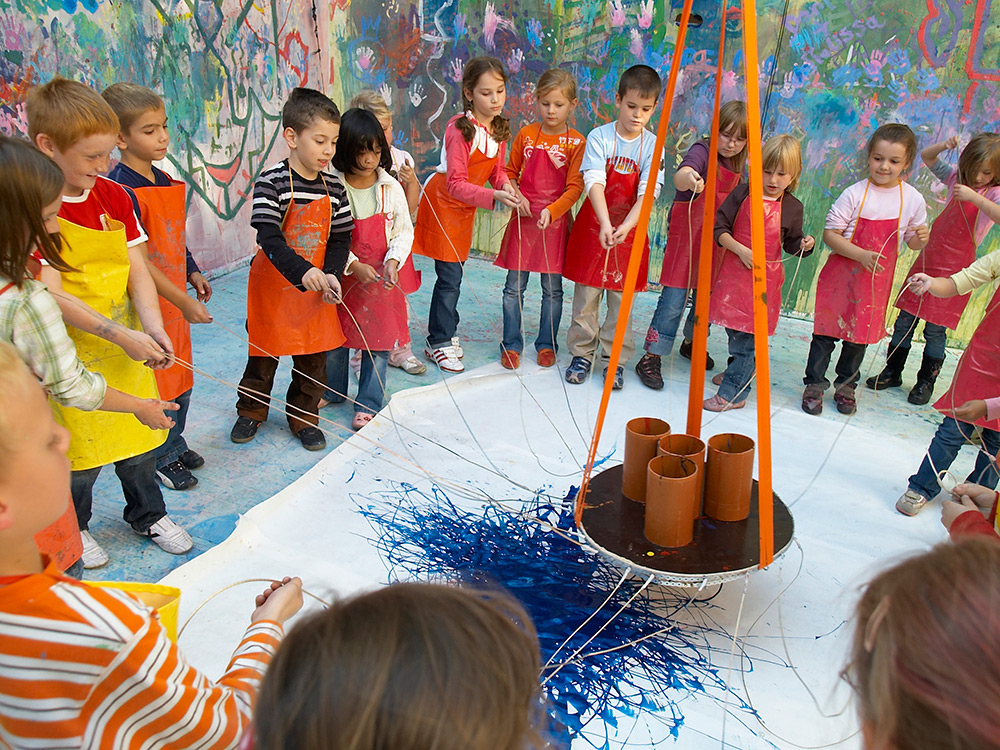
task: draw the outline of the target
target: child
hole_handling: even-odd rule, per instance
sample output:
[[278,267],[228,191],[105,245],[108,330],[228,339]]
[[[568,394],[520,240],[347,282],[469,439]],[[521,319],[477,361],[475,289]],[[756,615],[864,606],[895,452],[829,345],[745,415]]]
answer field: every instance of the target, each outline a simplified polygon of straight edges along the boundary
[[[392,114],[385,100],[373,90],[365,90],[356,95],[351,101],[351,107],[369,110],[375,115],[382,127],[390,152],[392,166],[389,170],[389,175],[395,178],[403,188],[411,218],[417,212],[420,195],[420,185],[414,171],[415,162],[411,154],[393,145],[393,125]],[[423,375],[427,370],[426,365],[413,355],[410,339],[407,334],[407,339],[389,354],[388,365],[398,368],[411,375]],[[411,254],[399,269],[399,286],[405,296],[414,292],[420,287],[420,274],[415,270]],[[353,357],[350,365],[357,371],[360,367],[360,350],[356,355],[357,363]]]
[[260,595],[251,622],[222,680],[215,684],[186,664],[154,612],[122,591],[87,586],[65,577],[34,548],[33,536],[62,514],[70,484],[67,449],[71,436],[54,419],[41,388],[9,345],[0,341],[0,660],[5,666],[0,672],[0,737],[11,747],[235,747],[248,723],[261,674],[281,640],[284,622],[302,607],[301,580],[286,578]]
[[539,694],[539,649],[533,625],[522,607],[508,596],[428,583],[396,583],[368,593],[354,595],[308,617],[294,627],[267,672],[255,714],[254,750],[345,748],[395,748],[401,750],[467,750],[471,749],[522,750],[545,747],[541,734],[542,706]]
[[408,337],[405,296],[398,286],[399,270],[409,255],[414,236],[405,194],[399,183],[387,173],[391,163],[389,148],[381,126],[372,112],[355,108],[343,114],[336,154],[333,159],[334,173],[346,188],[354,223],[351,249],[342,285],[342,302],[339,308],[340,324],[346,338],[344,346],[328,353],[326,379],[328,390],[320,404],[344,401],[348,383],[348,350],[354,347],[362,352],[358,394],[352,428],[358,430],[368,423],[384,404],[386,371],[389,353]]
[[995,490],[972,483],[964,483],[956,486],[952,492],[952,498],[943,500],[942,505],[942,523],[949,532],[950,537],[955,540],[970,536],[981,536],[1000,541],[1000,530],[997,513],[1000,494]]
[[[976,258],[976,250],[993,224],[1000,223],[1000,155],[1000,135],[983,133],[974,137],[960,155],[957,172],[937,157],[941,152],[959,147],[957,135],[921,151],[921,159],[948,188],[947,204],[932,225],[928,243],[908,273],[922,272],[934,276],[947,276],[971,264]],[[968,295],[944,299],[918,297],[905,287],[895,302],[900,310],[889,345],[887,361],[881,373],[866,380],[867,387],[877,390],[901,386],[904,367],[918,320],[924,320],[925,351],[917,379],[906,400],[919,406],[929,402],[945,356],[947,329],[955,329],[968,301]]]
[[550,368],[556,360],[556,340],[562,313],[562,266],[572,219],[571,210],[582,192],[583,180],[580,170],[585,144],[584,136],[566,124],[577,103],[576,83],[571,74],[561,69],[550,69],[539,78],[535,93],[540,122],[524,127],[515,138],[506,171],[521,199],[520,207],[507,226],[495,265],[508,270],[503,296],[503,338],[501,344],[501,364],[509,370],[518,367],[523,349],[522,318],[523,299],[530,272],[539,272],[542,291],[540,326],[535,342],[537,364]]
[[866,146],[869,177],[850,186],[841,194],[828,213],[823,239],[831,251],[818,278],[814,319],[814,330],[805,372],[802,410],[815,416],[822,412],[824,391],[830,384],[825,374],[837,341],[841,341],[842,348],[836,371],[834,400],[840,413],[850,415],[856,412],[855,390],[867,345],[879,341],[885,335],[884,316],[888,304],[899,247],[904,240],[912,249],[920,249],[927,243],[926,206],[920,192],[901,180],[917,153],[916,137],[907,125],[893,123],[878,127]]
[[[183,434],[193,386],[192,353],[189,323],[209,323],[212,319],[203,302],[211,298],[211,289],[185,245],[185,186],[151,164],[164,158],[170,141],[164,104],[158,95],[143,86],[125,83],[112,85],[101,94],[118,116],[121,129],[117,143],[121,158],[107,177],[128,188],[135,208],[148,235],[149,270],[157,289],[165,329],[173,344],[176,356],[183,361],[155,373],[160,397],[174,402],[179,408],[173,415],[175,422],[165,442],[156,452],[156,473],[162,485],[174,490],[187,490],[199,482],[190,471],[204,465],[203,457],[189,448]],[[188,282],[197,290],[198,299],[191,298],[184,291]]]
[[[60,272],[51,267],[42,267],[42,281],[50,287],[61,282],[62,287],[116,322],[134,330],[140,327],[172,356],[172,344],[164,331],[155,289],[146,264],[145,236],[125,189],[100,175],[106,168],[119,131],[118,117],[100,95],[85,85],[57,77],[30,92],[26,105],[29,134],[36,146],[58,164],[64,177],[63,198],[58,217],[66,266],[77,270]],[[139,534],[150,538],[167,553],[183,554],[194,546],[190,535],[167,516],[161,491],[155,478],[155,451],[164,441],[166,432],[149,429],[129,415],[97,411],[85,412],[56,405],[59,418],[72,434],[69,454],[73,468],[72,493],[84,544],[85,567],[103,566],[108,557],[88,531],[92,510],[92,489],[104,465],[114,463],[125,497],[124,519]],[[154,374],[140,363],[123,356],[116,347],[78,328],[70,317],[70,335],[85,366],[103,375],[110,387],[140,398],[157,398]]]
[[326,447],[324,434],[318,427],[318,403],[324,391],[326,352],[342,345],[344,338],[333,302],[340,297],[339,275],[343,272],[351,242],[352,221],[346,191],[338,178],[324,173],[335,152],[341,117],[336,105],[322,93],[308,88],[294,88],[282,108],[283,137],[289,148],[289,157],[261,173],[255,184],[251,225],[256,231],[260,248],[253,261],[248,282],[247,304],[250,351],[237,402],[238,418],[230,434],[233,443],[249,443],[266,417],[279,356],[291,354],[294,368],[286,399],[289,428],[307,450],[318,451]]
[[[645,353],[634,367],[641,383],[655,390],[662,390],[661,357],[670,353],[690,290],[696,290],[704,213],[704,191],[709,162],[709,141],[703,140],[693,145],[685,155],[672,180],[676,191],[670,211],[668,235],[660,278],[662,290],[646,336]],[[746,104],[742,101],[729,101],[720,108],[715,204],[716,211],[740,181],[746,160],[747,126]],[[695,314],[693,304],[684,325],[684,338],[679,353],[690,360]],[[714,361],[706,351],[706,368],[714,369]]]
[[[596,128],[588,136],[582,167],[585,189],[588,197],[578,214],[569,239],[563,276],[575,282],[572,319],[567,335],[568,347],[573,358],[565,373],[566,382],[577,384],[584,382],[593,364],[600,341],[602,362],[608,363],[615,332],[626,272],[643,195],[649,182],[655,138],[645,127],[652,114],[660,95],[661,81],[657,73],[647,65],[635,65],[626,70],[621,77],[615,99],[618,115],[616,121]],[[648,274],[648,243],[647,239],[636,283],[636,291],[645,290]],[[629,319],[629,332],[624,341],[620,361],[626,363],[635,351]],[[607,291],[607,315],[603,324],[598,326],[599,303]],[[612,384],[616,390],[623,388],[623,367],[619,364]],[[663,180],[662,166],[654,182],[654,193],[658,196]]]
[[857,694],[864,750],[999,750],[1000,744],[1000,666],[997,659],[997,644],[1000,639],[997,594],[1000,589],[1000,544],[988,539],[966,539],[954,544],[944,544],[893,566],[868,584],[858,604],[850,660],[843,674]]
[[[519,199],[504,170],[506,143],[510,136],[509,121],[501,115],[506,97],[507,77],[501,62],[492,56],[471,58],[465,65],[461,84],[463,112],[453,117],[447,124],[440,163],[426,184],[418,209],[413,252],[434,259],[437,276],[430,304],[426,356],[445,372],[463,372],[462,352],[456,333],[460,317],[457,308],[463,274],[463,266],[470,252],[476,208],[491,209],[496,201],[511,208],[518,208]],[[488,180],[493,186],[493,191],[484,187]]]
[[[945,415],[933,438],[917,473],[909,477],[908,488],[896,503],[897,510],[906,515],[916,515],[939,491],[938,476],[949,468],[961,449],[976,431],[981,433],[983,448],[979,450],[974,470],[966,480],[994,488],[1000,480],[995,460],[1000,450],[1000,420],[996,413],[973,413],[963,408],[968,401],[988,399],[996,393],[996,380],[1000,367],[1000,291],[994,293],[983,318],[962,355],[949,389],[933,406]],[[928,291],[936,297],[946,298],[969,293],[980,286],[1000,278],[1000,254],[991,252],[950,277],[932,277],[923,273],[914,274],[907,282],[918,298]]]
[[[715,228],[715,240],[725,250],[710,300],[710,321],[726,327],[729,341],[730,362],[719,380],[719,392],[704,402],[704,409],[715,412],[743,408],[750,389],[750,382],[755,370],[752,236],[750,222],[749,185],[742,184],[735,187],[718,211]],[[774,335],[781,307],[781,296],[784,273],[780,252],[803,257],[812,252],[814,237],[803,237],[803,206],[792,194],[801,173],[801,149],[798,141],[789,135],[777,135],[764,144],[762,155],[764,213],[766,300],[768,311],[768,337]]]

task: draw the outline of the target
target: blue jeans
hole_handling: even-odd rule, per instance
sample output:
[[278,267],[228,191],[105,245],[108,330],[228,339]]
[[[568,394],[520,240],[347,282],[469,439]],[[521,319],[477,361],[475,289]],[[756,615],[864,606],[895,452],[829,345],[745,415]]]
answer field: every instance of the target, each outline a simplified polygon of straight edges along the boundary
[[[976,428],[971,424],[960,422],[952,417],[944,417],[931,442],[916,474],[909,477],[908,487],[929,499],[936,497],[940,491],[936,473],[949,468],[966,442],[967,437],[971,436]],[[996,488],[999,479],[995,463],[996,456],[1000,447],[1000,432],[988,429],[982,429],[983,449],[978,451],[974,469],[964,481],[973,482],[992,489]]]
[[[688,298],[689,290],[664,286],[661,290],[660,296],[646,335],[644,348],[647,353],[665,357],[670,354]],[[695,311],[696,292],[690,291],[691,306],[684,324],[683,334],[685,339],[689,340],[693,338]]]
[[[354,408],[355,412],[366,412],[374,415],[383,408],[385,397],[384,385],[386,381],[389,351],[372,351],[362,350],[358,393]],[[350,350],[346,346],[327,352],[326,375],[327,390],[322,398],[332,403],[343,403],[347,397]]]
[[460,319],[457,306],[459,300],[463,275],[463,264],[459,262],[451,262],[435,260],[436,279],[430,304],[427,342],[431,349],[449,345],[456,332]]
[[[137,531],[144,533],[155,523],[167,514],[159,486],[155,478],[156,451],[151,450],[142,454],[115,462],[115,471],[120,481],[126,504],[123,513],[123,519]],[[103,467],[99,466],[91,469],[71,472],[71,492],[81,530],[87,530],[92,516],[92,489]]]
[[718,395],[730,403],[740,403],[746,400],[751,390],[750,382],[755,370],[755,354],[754,335],[727,328],[729,343],[729,355],[733,358],[724,373],[722,383],[719,388]]
[[[891,351],[901,347],[905,349],[910,348],[912,338],[916,327],[920,319],[907,311],[900,311],[895,323],[889,346]],[[946,351],[947,327],[925,321],[924,328],[925,347],[924,352],[925,356],[936,359],[944,359]]]
[[190,404],[192,389],[188,390],[172,400],[180,407],[177,411],[165,413],[174,420],[175,424],[170,430],[164,444],[155,450],[156,460],[156,469],[160,469],[178,460],[181,454],[188,450],[188,446],[182,434],[186,424],[186,419]]
[[[522,353],[524,345],[522,329],[522,314],[524,294],[530,275],[529,271],[508,270],[502,298],[503,326],[502,350]],[[562,278],[560,274],[550,273],[539,273],[542,293],[539,330],[535,343],[536,352],[546,348],[558,351],[556,341],[561,319],[563,301]]]

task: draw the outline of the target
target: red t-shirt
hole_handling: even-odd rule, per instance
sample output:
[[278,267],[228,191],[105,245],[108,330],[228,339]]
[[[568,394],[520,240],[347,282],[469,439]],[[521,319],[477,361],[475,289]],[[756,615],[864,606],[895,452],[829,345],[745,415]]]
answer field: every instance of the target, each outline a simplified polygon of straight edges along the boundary
[[85,228],[99,230],[104,228],[100,217],[105,214],[121,222],[125,228],[128,247],[147,241],[147,236],[136,216],[131,198],[123,187],[105,177],[98,177],[94,188],[76,197],[63,195],[59,217]]

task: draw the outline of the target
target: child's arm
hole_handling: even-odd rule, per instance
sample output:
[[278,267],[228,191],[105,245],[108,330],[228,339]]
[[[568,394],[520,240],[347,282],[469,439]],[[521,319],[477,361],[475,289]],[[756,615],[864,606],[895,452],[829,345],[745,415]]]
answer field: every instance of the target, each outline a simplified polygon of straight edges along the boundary
[[530,216],[530,205],[520,189],[519,182],[521,171],[523,167],[524,147],[526,139],[524,127],[515,137],[510,152],[508,161],[504,171],[519,202],[518,214],[525,217]]
[[673,177],[673,183],[676,191],[688,191],[697,194],[704,190],[705,184],[703,174],[707,169],[709,153],[707,146],[701,142],[697,142],[689,149]]
[[392,185],[386,194],[386,201],[388,205],[383,208],[392,220],[386,256],[383,268],[383,281],[385,288],[390,289],[398,283],[398,270],[410,254],[414,237],[414,230],[409,214],[405,209],[405,196]]
[[198,302],[206,303],[211,299],[212,293],[211,285],[201,272],[190,251],[186,247],[186,275],[188,282],[196,291]]
[[923,273],[916,273],[909,278],[908,283],[912,291],[919,296],[928,292],[937,297],[948,297],[967,294],[979,287],[1000,278],[1000,253],[993,252],[981,257],[967,267],[949,277],[932,277]]
[[879,262],[881,255],[874,251],[866,250],[852,243],[849,239],[845,237],[841,230],[825,229],[823,235],[823,242],[835,253],[856,261],[862,265],[867,271],[880,272],[885,269]]
[[806,257],[811,254],[815,244],[815,239],[811,236],[803,236],[803,205],[798,199],[787,193],[782,198],[782,209],[781,214],[783,234],[782,248],[785,253],[800,257]]
[[445,136],[446,161],[447,165],[446,184],[449,192],[455,199],[476,207],[489,210],[493,208],[495,200],[515,209],[519,202],[503,170],[503,153],[499,152],[491,181],[496,189],[490,189],[470,182],[468,178],[468,161],[471,150],[471,145],[454,125],[448,125]]
[[162,317],[157,296],[156,287],[147,267],[147,242],[141,242],[127,248],[130,266],[128,281],[128,292],[144,331],[158,343],[169,356],[173,356],[173,346],[163,327]]
[[977,192],[970,187],[962,184],[956,183],[953,189],[953,195],[957,200],[972,203],[994,223],[1000,224],[1000,206],[985,195]]
[[538,223],[539,228],[544,229],[557,219],[569,212],[578,200],[583,191],[584,181],[581,167],[585,148],[582,140],[575,147],[571,147],[567,155],[568,161],[568,167],[566,185],[562,195],[551,204],[542,210]]
[[[642,202],[649,180],[652,164],[652,149],[648,155],[644,154],[641,169],[637,198],[624,220],[615,230],[613,235],[612,244],[618,244],[625,241],[628,235],[637,225],[642,206]],[[659,195],[664,179],[663,162],[661,158],[658,174],[654,182],[654,199]]]
[[957,134],[946,140],[929,146],[923,149],[920,154],[921,159],[927,167],[933,169],[941,153],[947,150],[953,150],[959,147],[959,140]]
[[148,246],[143,242],[145,262],[157,293],[179,309],[188,323],[212,323],[212,317],[203,303],[189,296],[181,289],[171,282],[161,269],[152,262],[148,255]]
[[735,220],[741,205],[747,198],[749,194],[749,187],[741,184],[734,189],[720,206],[717,212],[714,230],[715,241],[725,249],[737,255],[745,267],[749,269],[753,268],[752,250],[735,239],[732,233]]

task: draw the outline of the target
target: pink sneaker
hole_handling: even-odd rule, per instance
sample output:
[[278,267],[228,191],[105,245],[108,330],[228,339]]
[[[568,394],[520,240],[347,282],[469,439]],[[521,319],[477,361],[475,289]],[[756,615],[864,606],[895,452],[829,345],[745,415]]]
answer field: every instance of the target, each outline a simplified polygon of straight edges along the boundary
[[731,410],[744,408],[746,401],[735,402],[731,402],[716,394],[703,402],[703,409],[714,412],[722,412]]
[[371,421],[375,416],[366,412],[356,412],[352,422],[352,428],[354,431],[358,431]]

